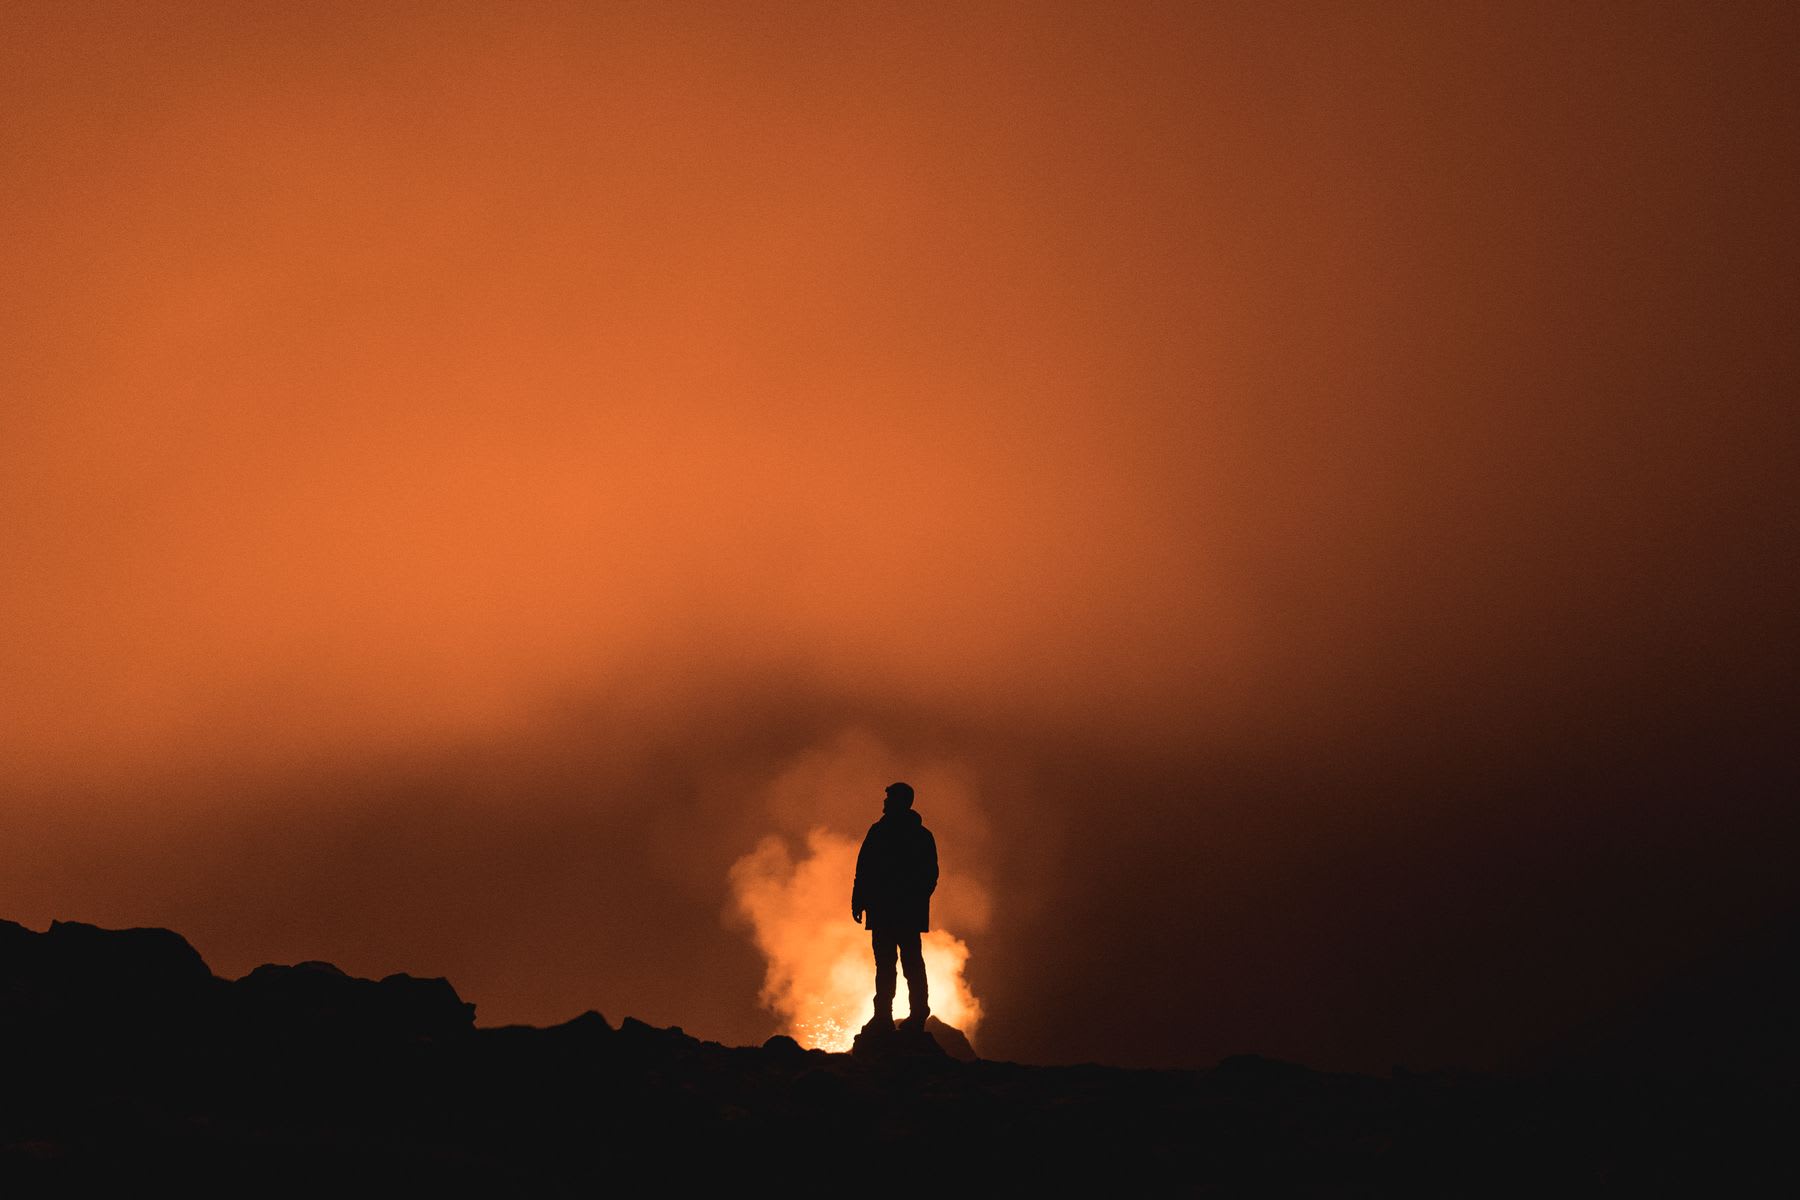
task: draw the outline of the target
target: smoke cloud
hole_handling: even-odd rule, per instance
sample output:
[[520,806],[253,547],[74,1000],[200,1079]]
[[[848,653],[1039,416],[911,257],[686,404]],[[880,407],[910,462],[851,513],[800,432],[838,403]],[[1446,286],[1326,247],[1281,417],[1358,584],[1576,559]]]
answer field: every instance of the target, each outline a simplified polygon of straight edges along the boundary
[[[903,777],[914,783],[917,809],[940,843],[940,881],[932,899],[933,928],[922,937],[932,1012],[973,1039],[983,1012],[964,975],[970,949],[961,938],[986,932],[992,907],[986,885],[989,830],[975,774],[956,760],[898,752],[864,729],[849,729],[795,757],[778,772],[764,792],[764,807],[777,827],[789,832],[766,837],[730,867],[733,916],[745,925],[768,964],[760,1001],[784,1021],[782,1030],[806,1046],[842,1051],[873,1013],[873,966],[868,933],[848,918],[859,839],[845,834],[878,815],[886,784]],[[793,854],[791,833],[806,829],[800,856]],[[829,817],[836,827],[811,824]]]
[[[760,1000],[784,1020],[782,1030],[804,1046],[838,1052],[848,1050],[856,1033],[873,1016],[873,975],[868,933],[846,919],[848,888],[854,872],[859,843],[821,828],[808,835],[803,856],[797,861],[783,840],[770,837],[732,867],[731,884],[737,909],[750,925],[757,945],[770,962]],[[932,1013],[973,1039],[981,1018],[981,1007],[963,977],[970,950],[964,941],[936,927],[921,937]]]

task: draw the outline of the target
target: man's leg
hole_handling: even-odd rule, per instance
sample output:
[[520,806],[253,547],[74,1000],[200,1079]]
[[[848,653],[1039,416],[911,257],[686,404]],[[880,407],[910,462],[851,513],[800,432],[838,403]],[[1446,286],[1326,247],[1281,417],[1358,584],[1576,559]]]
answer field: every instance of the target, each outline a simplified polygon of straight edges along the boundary
[[871,932],[871,939],[875,964],[875,981],[874,1014],[870,1024],[891,1026],[893,1003],[896,987],[895,959],[899,946],[892,931],[877,928]]
[[929,1012],[928,984],[922,956],[920,933],[914,929],[900,935],[898,939],[898,950],[909,993],[909,1013],[907,1025],[921,1029]]

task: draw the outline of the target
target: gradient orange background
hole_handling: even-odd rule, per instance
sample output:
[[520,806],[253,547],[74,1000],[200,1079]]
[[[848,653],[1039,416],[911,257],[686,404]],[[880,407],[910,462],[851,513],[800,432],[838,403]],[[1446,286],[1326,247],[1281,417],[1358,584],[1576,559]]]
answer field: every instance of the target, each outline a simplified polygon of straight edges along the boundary
[[[888,771],[961,779],[970,836],[939,840],[995,897],[970,961],[990,1055],[1175,1064],[1251,1049],[1333,1066],[1499,1059],[1603,1009],[1735,932],[1793,906],[1796,192],[1800,23],[1790,5],[307,5],[8,3],[0,13],[0,798],[0,917],[178,927],[221,973],[316,957],[365,973],[447,973],[489,1022],[559,1020],[590,1006],[736,1042],[766,1035],[757,956],[728,914],[727,870],[764,835],[873,820]],[[784,799],[780,780],[821,761],[835,798],[822,812]]]

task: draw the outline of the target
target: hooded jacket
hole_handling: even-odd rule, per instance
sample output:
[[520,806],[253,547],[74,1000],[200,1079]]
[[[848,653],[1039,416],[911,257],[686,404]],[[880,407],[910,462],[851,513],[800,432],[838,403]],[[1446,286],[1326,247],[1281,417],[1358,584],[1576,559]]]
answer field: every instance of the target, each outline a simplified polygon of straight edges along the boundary
[[865,923],[870,930],[925,931],[929,928],[929,899],[937,884],[939,872],[935,839],[914,810],[905,809],[885,815],[870,827],[858,855],[852,901],[853,907],[865,911]]

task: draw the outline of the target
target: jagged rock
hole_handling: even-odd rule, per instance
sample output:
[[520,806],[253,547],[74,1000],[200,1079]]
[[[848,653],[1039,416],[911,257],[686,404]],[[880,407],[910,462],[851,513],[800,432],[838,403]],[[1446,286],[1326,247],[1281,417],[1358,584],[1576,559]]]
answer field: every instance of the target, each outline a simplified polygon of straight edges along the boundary
[[600,1013],[591,1009],[561,1024],[549,1028],[566,1037],[584,1041],[596,1041],[608,1039],[616,1032]]
[[641,1062],[670,1059],[692,1053],[701,1045],[699,1041],[685,1034],[681,1027],[659,1028],[627,1016],[621,1023],[616,1040],[624,1053],[634,1061]]
[[110,930],[79,922],[54,921],[42,935],[9,921],[0,928],[0,1023],[9,1031],[53,1038],[65,1033],[90,1041],[135,1035],[149,1027],[166,1035],[209,1020],[221,985],[186,939],[169,930],[150,928]]
[[930,1033],[923,1029],[912,1029],[901,1023],[885,1029],[880,1023],[873,1023],[859,1032],[854,1041],[851,1053],[856,1058],[871,1061],[885,1061],[907,1059],[945,1059],[947,1054]]
[[978,1061],[979,1057],[962,1031],[943,1022],[935,1016],[927,1017],[924,1029],[950,1058],[962,1062],[971,1062]]
[[446,979],[393,974],[378,982],[349,976],[331,963],[311,961],[289,966],[265,963],[231,986],[233,1014],[240,1023],[276,1030],[290,1037],[330,1037],[408,1040],[453,1037],[473,1029],[474,1005],[463,1002]]
[[92,978],[129,979],[135,986],[168,992],[192,994],[206,989],[215,978],[201,957],[180,934],[162,928],[134,928],[111,930],[84,923],[53,921],[44,937],[54,959],[65,966],[83,970]]
[[804,1051],[793,1037],[783,1034],[773,1035],[763,1043],[762,1049],[776,1056],[784,1058],[797,1058],[804,1055]]
[[418,977],[403,973],[393,973],[379,981],[380,992],[392,1018],[418,1035],[430,1037],[454,1036],[474,1027],[476,1004],[463,1001],[445,977]]

